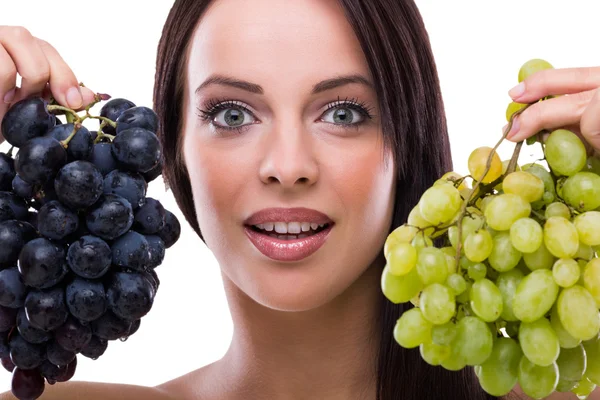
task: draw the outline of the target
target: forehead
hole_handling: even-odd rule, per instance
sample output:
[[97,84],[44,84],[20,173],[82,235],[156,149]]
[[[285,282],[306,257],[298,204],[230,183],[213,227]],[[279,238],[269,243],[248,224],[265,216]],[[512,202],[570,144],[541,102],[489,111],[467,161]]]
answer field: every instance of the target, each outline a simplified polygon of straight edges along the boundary
[[251,0],[216,0],[209,7],[199,22],[192,40],[188,67],[189,77],[204,78],[212,73],[226,73],[242,77],[269,77],[310,78],[311,82],[317,77],[354,73],[360,73],[369,76],[366,62],[359,43],[337,0]]

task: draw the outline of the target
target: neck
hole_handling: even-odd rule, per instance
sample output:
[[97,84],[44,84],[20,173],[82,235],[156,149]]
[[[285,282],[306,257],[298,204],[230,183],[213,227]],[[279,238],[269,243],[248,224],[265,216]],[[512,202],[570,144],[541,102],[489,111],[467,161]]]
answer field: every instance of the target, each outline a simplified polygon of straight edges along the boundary
[[220,363],[228,384],[236,383],[236,392],[243,393],[245,398],[273,398],[289,400],[304,399],[353,399],[370,400],[375,398],[376,388],[377,358],[379,346],[379,335],[378,316],[381,297],[379,288],[382,269],[378,260],[351,287],[331,302],[316,309],[304,312],[283,312],[267,308],[251,300],[224,276],[225,285],[235,327],[231,346]]

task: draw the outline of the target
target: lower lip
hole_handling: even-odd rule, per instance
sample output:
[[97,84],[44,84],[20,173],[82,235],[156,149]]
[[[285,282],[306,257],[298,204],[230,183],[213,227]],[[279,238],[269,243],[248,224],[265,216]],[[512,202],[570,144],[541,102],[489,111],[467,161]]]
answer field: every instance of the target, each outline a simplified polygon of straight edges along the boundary
[[326,241],[334,225],[330,224],[327,228],[313,235],[300,239],[285,240],[279,239],[262,234],[245,225],[245,231],[250,240],[261,253],[270,258],[277,261],[299,261],[308,257],[317,251]]

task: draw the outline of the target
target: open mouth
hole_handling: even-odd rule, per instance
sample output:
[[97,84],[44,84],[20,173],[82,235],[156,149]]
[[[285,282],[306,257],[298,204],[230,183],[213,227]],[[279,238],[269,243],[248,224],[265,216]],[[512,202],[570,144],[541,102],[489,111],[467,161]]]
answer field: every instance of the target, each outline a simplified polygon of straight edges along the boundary
[[251,230],[260,234],[281,240],[293,240],[306,238],[328,229],[332,225],[329,223],[322,224],[306,223],[266,223],[264,224],[254,225],[248,226]]

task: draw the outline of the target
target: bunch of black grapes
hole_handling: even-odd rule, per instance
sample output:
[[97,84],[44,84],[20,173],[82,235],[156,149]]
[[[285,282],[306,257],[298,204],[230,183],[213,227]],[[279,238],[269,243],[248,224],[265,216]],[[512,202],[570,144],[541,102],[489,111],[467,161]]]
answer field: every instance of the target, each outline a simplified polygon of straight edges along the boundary
[[[1,125],[2,136],[14,147],[6,154],[0,152],[0,357],[2,364],[12,375],[12,392],[19,399],[37,399],[42,393],[46,384],[68,381],[75,373],[78,354],[95,360],[104,353],[110,341],[129,337],[139,329],[141,318],[150,312],[159,284],[155,269],[163,260],[166,250],[180,238],[180,222],[156,200],[146,196],[148,183],[161,175],[162,168],[160,144],[156,136],[158,118],[151,108],[137,106],[126,99],[112,99],[104,104],[99,116],[90,116],[88,107],[83,118],[77,113],[37,97],[23,100],[13,105],[6,114]],[[92,117],[102,122],[97,131],[89,131],[81,122]],[[56,115],[71,116],[63,123]],[[97,97],[96,102],[109,99]],[[13,160],[12,152],[18,150]]]

